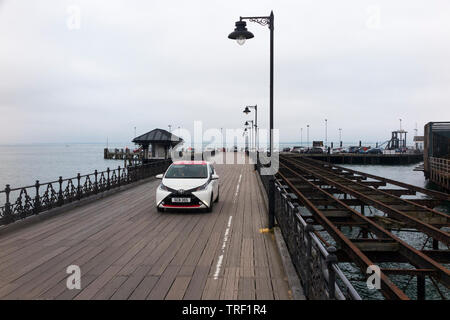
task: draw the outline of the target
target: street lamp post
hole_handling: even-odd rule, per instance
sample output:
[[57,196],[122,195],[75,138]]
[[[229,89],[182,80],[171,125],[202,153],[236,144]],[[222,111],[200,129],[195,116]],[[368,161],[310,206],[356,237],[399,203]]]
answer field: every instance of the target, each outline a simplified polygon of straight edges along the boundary
[[[255,22],[263,26],[268,26],[270,31],[270,119],[269,157],[271,157],[273,153],[273,84],[274,66],[273,62],[274,50],[274,15],[272,10],[269,16],[240,17],[240,20],[235,23],[236,28],[233,32],[229,34],[228,38],[236,40],[238,44],[243,45],[246,39],[250,39],[255,36],[247,30],[245,20],[249,20],[251,22]],[[269,229],[274,228],[275,219],[274,212],[275,208],[274,187],[274,177],[272,174],[269,178],[268,203],[269,201],[269,219],[268,224]]]
[[254,143],[255,141],[256,154],[257,158],[256,165],[256,169],[258,169],[259,163],[259,153],[258,134],[257,116],[258,108],[257,110],[257,105],[253,106],[246,106],[243,112],[244,113],[247,115],[251,112],[250,108],[255,109],[255,118],[254,122],[255,136]]
[[342,128],[339,128],[339,136],[340,146],[342,149],[342,137],[341,136]]
[[233,32],[229,34],[228,38],[236,40],[238,44],[243,45],[247,39],[251,39],[255,36],[247,30],[245,20],[249,20],[251,22],[255,22],[263,26],[268,26],[270,31],[270,136],[269,157],[273,152],[273,79],[274,69],[273,65],[274,31],[274,15],[272,10],[269,16],[242,17],[240,17],[240,20],[235,23],[236,28]]
[[328,147],[327,140],[327,119],[325,119],[325,147]]
[[[252,120],[248,120],[250,121],[246,121],[246,124],[250,126],[251,130],[251,145],[250,149],[251,151],[254,150],[255,139],[254,130],[255,129],[254,126],[254,121]],[[250,124],[251,122],[251,126]]]
[[309,149],[309,127],[310,127],[308,123],[307,128],[307,146]]
[[300,143],[301,141],[300,145],[303,146],[302,140],[302,136],[303,128],[301,128],[301,139]]

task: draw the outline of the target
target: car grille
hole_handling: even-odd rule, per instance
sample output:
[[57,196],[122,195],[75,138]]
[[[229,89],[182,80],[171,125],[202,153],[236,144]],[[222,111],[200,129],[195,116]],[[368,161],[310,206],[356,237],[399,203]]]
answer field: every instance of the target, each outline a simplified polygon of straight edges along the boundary
[[[203,204],[198,198],[191,193],[180,193],[176,192],[178,193],[172,193],[165,198],[164,199],[161,204],[165,205],[176,206],[195,206]],[[179,197],[186,198],[191,198],[190,202],[184,203],[174,202],[173,203],[172,198],[181,198]]]

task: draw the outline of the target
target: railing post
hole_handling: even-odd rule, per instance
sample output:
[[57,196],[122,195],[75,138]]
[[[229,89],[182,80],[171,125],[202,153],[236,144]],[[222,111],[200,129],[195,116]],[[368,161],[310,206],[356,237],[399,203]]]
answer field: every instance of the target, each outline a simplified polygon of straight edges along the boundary
[[107,171],[107,190],[111,189],[110,188],[110,169],[108,166]]
[[5,206],[5,211],[3,219],[4,219],[5,224],[7,224],[13,222],[14,220],[12,213],[10,201],[10,193],[11,191],[10,186],[8,183],[5,188],[6,201]]
[[309,219],[306,220],[305,233],[307,243],[306,244],[306,270],[305,275],[306,273],[305,286],[305,291],[306,297],[310,297],[311,283],[311,272],[312,250],[312,239],[311,234],[314,230],[313,224],[313,220],[309,218]]
[[81,198],[81,176],[79,172],[77,175],[77,199],[80,200]]
[[62,183],[63,185],[63,180],[62,176],[60,176],[58,181],[59,185],[58,200],[57,204],[59,205],[57,206],[62,206],[64,203],[63,190]]
[[119,188],[121,184],[121,178],[120,171],[121,173],[121,168],[122,167],[118,166],[118,179],[117,181]]
[[40,185],[39,180],[36,180],[35,187],[36,191],[36,195],[34,201],[34,214],[38,214],[41,210],[41,206],[40,199],[39,191]]
[[95,178],[94,185],[94,193],[97,194],[98,192],[98,172],[96,169],[94,173]]
[[332,246],[331,246],[327,248],[327,250],[329,254],[326,258],[327,267],[328,271],[328,298],[331,300],[335,300],[335,289],[336,275],[333,266],[337,263],[336,248]]

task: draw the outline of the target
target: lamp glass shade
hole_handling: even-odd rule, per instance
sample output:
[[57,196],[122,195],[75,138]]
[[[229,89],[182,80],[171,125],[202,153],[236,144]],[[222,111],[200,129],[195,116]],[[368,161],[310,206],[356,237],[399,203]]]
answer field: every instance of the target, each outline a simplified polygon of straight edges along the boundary
[[246,40],[246,38],[242,36],[240,36],[236,38],[236,42],[240,45],[244,45]]

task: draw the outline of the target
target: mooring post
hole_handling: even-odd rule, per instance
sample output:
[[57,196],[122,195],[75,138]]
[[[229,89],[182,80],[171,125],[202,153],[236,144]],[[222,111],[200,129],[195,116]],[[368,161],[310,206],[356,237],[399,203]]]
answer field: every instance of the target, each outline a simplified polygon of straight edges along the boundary
[[9,184],[6,184],[5,191],[6,198],[5,209],[4,220],[6,224],[7,224],[14,221],[14,219],[12,215],[12,213],[10,201],[10,195],[11,189]]
[[327,267],[328,271],[328,298],[331,300],[335,300],[335,288],[336,276],[334,268],[334,264],[336,264],[337,263],[336,248],[332,246],[331,246],[327,248],[327,250],[329,254],[326,258]]
[[34,201],[34,214],[38,214],[40,211],[41,207],[39,191],[40,185],[39,180],[36,180],[35,187],[35,191],[36,193]]

